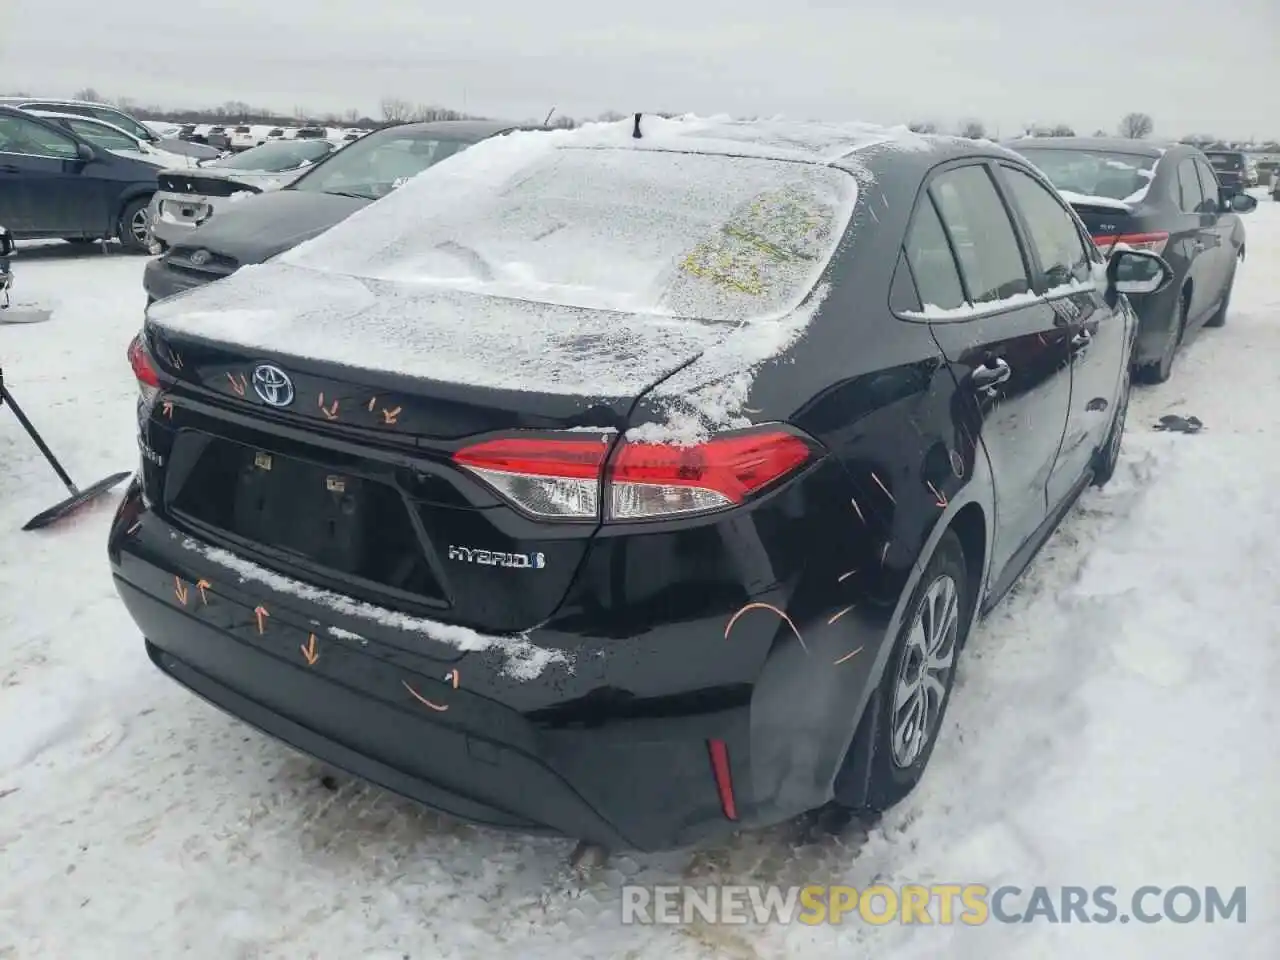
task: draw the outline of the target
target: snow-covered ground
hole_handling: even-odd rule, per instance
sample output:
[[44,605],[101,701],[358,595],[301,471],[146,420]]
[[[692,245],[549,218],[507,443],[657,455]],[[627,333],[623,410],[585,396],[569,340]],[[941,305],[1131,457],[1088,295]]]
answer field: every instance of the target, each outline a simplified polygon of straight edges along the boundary
[[[19,533],[21,523],[65,493],[11,416],[0,413],[0,958],[118,958],[496,958],[675,960],[686,957],[921,958],[1275,958],[1280,916],[1280,626],[1280,428],[1280,205],[1265,199],[1248,221],[1250,245],[1226,329],[1205,332],[1185,353],[1170,384],[1136,393],[1118,475],[1105,491],[1086,494],[1015,593],[970,640],[942,740],[922,787],[876,829],[813,840],[791,825],[734,840],[698,855],[622,856],[582,873],[566,867],[571,843],[527,839],[460,825],[371,787],[339,777],[203,704],[155,671],[110,583],[103,545],[113,499],[44,533]],[[1248,887],[1247,923],[934,926],[645,927],[620,925],[622,883],[678,883],[695,875],[700,883],[960,883],[1116,886],[1123,896],[1142,885]],[[133,384],[123,352],[142,315],[141,260],[51,245],[26,249],[16,264],[20,296],[56,309],[48,324],[0,327],[0,356],[8,384],[79,483],[134,465]],[[1195,414],[1207,427],[1193,436],[1151,430],[1163,413]]]

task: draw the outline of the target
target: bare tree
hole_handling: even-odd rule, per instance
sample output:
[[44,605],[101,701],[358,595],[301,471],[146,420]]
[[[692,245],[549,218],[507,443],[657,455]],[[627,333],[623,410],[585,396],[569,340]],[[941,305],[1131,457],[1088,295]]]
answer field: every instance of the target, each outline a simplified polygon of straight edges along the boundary
[[1056,137],[1072,137],[1076,136],[1076,132],[1070,125],[1064,124],[1058,124],[1048,128],[1046,135]]
[[1110,134],[1107,130],[1099,129],[1095,130],[1093,136],[1099,138],[1105,138],[1110,136]]
[[1154,122],[1150,115],[1138,112],[1134,112],[1126,115],[1121,119],[1119,130],[1121,136],[1131,139],[1142,139],[1150,135],[1154,129]]
[[597,116],[596,120],[600,122],[617,122],[626,119],[626,115],[618,111],[610,110]]
[[384,97],[380,103],[380,109],[383,121],[387,123],[397,123],[409,120],[413,112],[413,105],[405,100],[393,97]]
[[74,99],[88,102],[99,103],[107,103],[106,98],[100,95],[96,89],[91,87],[87,87],[77,91],[74,95]]
[[359,110],[354,108],[349,108],[343,114],[343,121],[352,126],[358,124],[361,118],[361,114]]
[[920,121],[914,121],[908,124],[908,129],[917,134],[933,134],[937,132],[937,126],[934,122]]
[[986,130],[984,124],[979,120],[968,120],[961,125],[960,132],[960,136],[970,139],[977,140],[986,138]]

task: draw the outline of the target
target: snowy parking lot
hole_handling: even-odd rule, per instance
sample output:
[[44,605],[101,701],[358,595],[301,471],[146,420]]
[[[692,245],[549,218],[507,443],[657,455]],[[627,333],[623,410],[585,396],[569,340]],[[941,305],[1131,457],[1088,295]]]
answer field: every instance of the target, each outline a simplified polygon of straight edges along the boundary
[[[0,409],[0,937],[0,958],[116,958],[569,958],[968,958],[1275,958],[1280,933],[1280,503],[1280,428],[1280,206],[1263,195],[1246,221],[1249,242],[1225,329],[1204,331],[1183,353],[1168,384],[1135,390],[1119,471],[1106,490],[1087,492],[1012,595],[971,637],[941,739],[921,788],[870,831],[854,825],[837,837],[785,825],[693,854],[616,855],[602,865],[570,869],[571,842],[529,839],[462,825],[324,768],[195,699],[153,668],[111,582],[104,548],[113,496],[56,528],[24,534],[20,525],[66,493],[13,418]],[[78,483],[135,465],[134,383],[123,351],[142,321],[142,259],[57,243],[25,248],[15,263],[17,297],[54,309],[49,323],[0,326],[0,359],[6,382]],[[1113,885],[1124,896],[1142,886],[1248,888],[1247,922],[874,926],[853,917],[840,925],[622,925],[623,884],[783,884]],[[1194,436],[1153,429],[1162,415],[1197,416],[1206,426]]]

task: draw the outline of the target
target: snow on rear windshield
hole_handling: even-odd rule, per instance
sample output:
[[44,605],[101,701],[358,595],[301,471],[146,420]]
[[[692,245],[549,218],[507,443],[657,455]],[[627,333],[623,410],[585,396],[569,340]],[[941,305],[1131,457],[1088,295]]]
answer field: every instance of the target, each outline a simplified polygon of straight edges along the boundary
[[1144,195],[1153,178],[1158,158],[1136,154],[1070,149],[1023,148],[1019,146],[1017,150],[1043,172],[1058,190],[1088,197],[1100,197],[1120,201],[1137,202]]
[[[779,316],[796,308],[815,286],[848,224],[858,189],[853,175],[827,166],[778,160],[656,150],[565,147],[543,151],[496,186],[482,177],[450,176],[467,157],[452,158],[425,173],[415,185],[378,202],[284,258],[300,266],[359,277],[449,288],[567,306],[740,322]],[[440,189],[425,189],[434,174]]]

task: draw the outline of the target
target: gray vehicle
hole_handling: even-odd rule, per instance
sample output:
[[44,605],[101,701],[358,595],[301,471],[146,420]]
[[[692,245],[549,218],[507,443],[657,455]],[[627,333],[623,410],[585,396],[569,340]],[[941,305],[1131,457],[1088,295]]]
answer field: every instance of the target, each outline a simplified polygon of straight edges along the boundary
[[309,168],[335,150],[338,146],[326,140],[280,140],[267,143],[231,156],[204,163],[196,170],[180,168],[162,170],[158,175],[159,188],[153,197],[148,212],[151,243],[167,248],[187,238],[196,228],[250,196],[284,187],[303,174]]
[[18,97],[0,97],[0,105],[26,110],[34,110],[64,114],[76,114],[101,120],[120,128],[157,149],[167,152],[197,159],[214,159],[221,155],[222,151],[214,147],[176,138],[160,138],[148,127],[122,111],[104,104],[69,99]]
[[482,140],[518,129],[542,129],[503,121],[466,120],[407,123],[375,131],[326,156],[286,187],[243,199],[196,228],[145,267],[143,282],[149,304],[232,274],[243,265],[262,262],[324,232],[359,209],[384,196],[428,167]]

